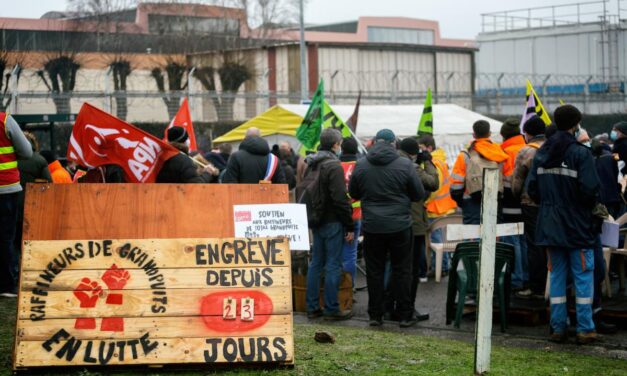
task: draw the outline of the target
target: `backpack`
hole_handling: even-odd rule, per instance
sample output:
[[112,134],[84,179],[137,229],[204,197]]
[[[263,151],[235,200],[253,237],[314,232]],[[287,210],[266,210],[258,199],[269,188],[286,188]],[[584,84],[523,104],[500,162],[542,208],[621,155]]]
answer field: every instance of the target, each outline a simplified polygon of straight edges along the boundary
[[328,159],[316,164],[314,167],[308,166],[305,172],[303,179],[296,187],[295,191],[297,203],[306,205],[308,223],[310,227],[316,227],[320,225],[324,213],[325,197],[321,182],[320,173],[325,165],[326,165],[338,162],[332,159]]
[[[469,195],[474,198],[479,198],[483,188],[483,171],[487,168],[497,168],[500,170],[501,166],[497,162],[489,160],[483,157],[475,150],[471,147],[466,151],[461,151],[467,155],[465,183],[465,187]],[[503,179],[502,174],[499,174],[499,193],[503,194]]]

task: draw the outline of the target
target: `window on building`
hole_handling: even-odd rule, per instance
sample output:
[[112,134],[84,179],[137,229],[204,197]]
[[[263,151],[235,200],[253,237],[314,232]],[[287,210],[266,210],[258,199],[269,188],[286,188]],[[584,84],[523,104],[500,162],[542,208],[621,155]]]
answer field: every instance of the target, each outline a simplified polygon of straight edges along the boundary
[[434,45],[434,30],[400,28],[378,27],[368,27],[368,41],[371,42],[394,43],[416,44],[423,45]]
[[240,26],[238,19],[196,17],[184,16],[154,15],[149,15],[149,30],[151,33],[164,34],[172,34],[193,32],[211,34],[229,34],[238,35]]

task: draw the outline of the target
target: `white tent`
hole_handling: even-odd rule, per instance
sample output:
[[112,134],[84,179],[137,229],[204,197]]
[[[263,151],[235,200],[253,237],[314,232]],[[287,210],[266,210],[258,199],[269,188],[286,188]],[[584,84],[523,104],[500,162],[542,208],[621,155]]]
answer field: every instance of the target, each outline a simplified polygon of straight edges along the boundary
[[[472,140],[472,124],[478,120],[485,120],[490,123],[494,140],[500,142],[498,135],[502,123],[457,105],[451,104],[433,104],[434,134],[436,144],[447,152],[449,163],[453,162],[461,149]],[[379,130],[385,128],[391,129],[400,138],[416,135],[418,123],[423,109],[423,105],[360,105],[357,130],[357,136],[364,141],[374,137]],[[350,117],[354,110],[354,106],[346,105],[331,105],[336,113],[345,121]],[[282,104],[281,107],[298,115],[304,116],[309,105],[296,105]]]

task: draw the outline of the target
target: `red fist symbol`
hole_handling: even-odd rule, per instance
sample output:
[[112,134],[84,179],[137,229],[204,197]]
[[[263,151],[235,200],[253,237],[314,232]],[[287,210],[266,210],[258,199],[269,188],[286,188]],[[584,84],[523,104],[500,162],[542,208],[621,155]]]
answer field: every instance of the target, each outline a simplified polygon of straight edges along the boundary
[[94,308],[99,297],[101,297],[103,293],[102,289],[96,281],[92,281],[88,278],[83,278],[79,284],[74,291],[74,294],[80,302],[80,308]]
[[[75,289],[73,293],[76,296],[80,303],[80,308],[93,308],[103,293],[102,289],[96,281],[92,281],[88,278],[83,278],[79,284]],[[77,318],[75,321],[75,329],[94,329],[96,326],[96,322],[94,318]]]
[[124,288],[130,278],[130,274],[124,269],[120,269],[114,264],[102,275],[102,279],[110,290],[120,290]]

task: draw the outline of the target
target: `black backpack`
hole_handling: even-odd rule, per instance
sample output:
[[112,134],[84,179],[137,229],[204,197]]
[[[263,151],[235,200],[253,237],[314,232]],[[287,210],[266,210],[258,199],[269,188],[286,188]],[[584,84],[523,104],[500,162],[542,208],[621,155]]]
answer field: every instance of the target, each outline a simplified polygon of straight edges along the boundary
[[324,212],[325,200],[325,196],[322,185],[320,182],[320,173],[324,165],[335,163],[337,161],[333,159],[328,159],[314,165],[314,167],[308,166],[306,170],[302,181],[297,185],[295,190],[297,203],[306,205],[306,207],[309,227],[316,227],[320,225]]

